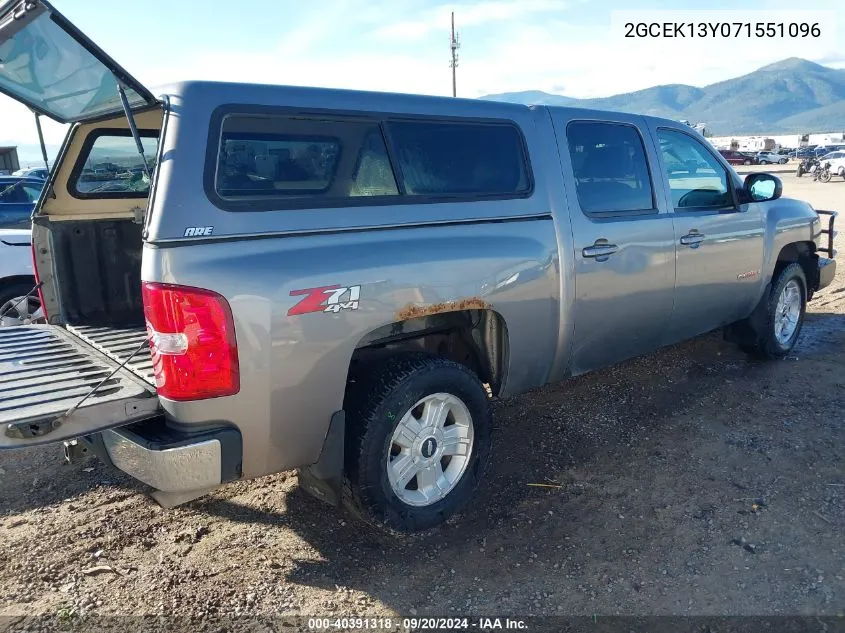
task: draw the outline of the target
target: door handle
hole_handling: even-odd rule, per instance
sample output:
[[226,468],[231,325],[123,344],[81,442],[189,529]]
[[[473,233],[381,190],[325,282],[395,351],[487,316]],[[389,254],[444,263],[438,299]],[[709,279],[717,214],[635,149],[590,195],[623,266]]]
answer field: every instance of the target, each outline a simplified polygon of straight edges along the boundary
[[602,243],[597,243],[592,246],[586,247],[582,249],[582,255],[586,258],[605,258],[618,251],[618,246],[614,244]]
[[697,247],[700,243],[704,241],[706,235],[696,232],[698,231],[693,231],[685,235],[680,238],[680,243],[683,245],[688,245],[693,247]]

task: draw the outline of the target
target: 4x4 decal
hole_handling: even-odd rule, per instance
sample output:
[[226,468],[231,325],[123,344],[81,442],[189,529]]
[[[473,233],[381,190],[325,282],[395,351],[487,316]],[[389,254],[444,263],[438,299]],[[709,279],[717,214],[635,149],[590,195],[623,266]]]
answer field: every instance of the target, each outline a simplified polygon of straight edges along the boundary
[[306,295],[290,309],[286,315],[291,316],[317,312],[337,313],[343,310],[358,310],[361,285],[344,287],[339,285],[333,285],[314,288],[294,290],[290,292],[290,296]]

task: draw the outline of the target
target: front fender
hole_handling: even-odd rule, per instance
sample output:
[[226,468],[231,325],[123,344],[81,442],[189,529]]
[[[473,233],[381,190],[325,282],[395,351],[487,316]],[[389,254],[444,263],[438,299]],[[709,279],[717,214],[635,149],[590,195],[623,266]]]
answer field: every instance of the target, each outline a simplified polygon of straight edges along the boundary
[[32,261],[31,238],[28,231],[10,230],[0,230],[0,281],[13,277],[34,277]]
[[789,198],[779,198],[779,199],[765,203],[765,230],[766,241],[762,274],[763,288],[771,281],[778,257],[781,252],[787,245],[802,242],[815,244],[817,239],[821,236],[821,225],[817,214],[809,204],[803,201]]

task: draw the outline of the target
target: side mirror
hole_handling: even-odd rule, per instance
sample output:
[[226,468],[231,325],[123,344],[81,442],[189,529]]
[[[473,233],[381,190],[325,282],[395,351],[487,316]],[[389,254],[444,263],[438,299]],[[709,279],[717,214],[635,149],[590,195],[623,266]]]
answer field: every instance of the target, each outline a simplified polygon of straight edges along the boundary
[[782,194],[782,183],[780,179],[772,174],[764,173],[755,173],[747,175],[744,182],[745,189],[751,201],[756,202],[761,202],[778,199]]

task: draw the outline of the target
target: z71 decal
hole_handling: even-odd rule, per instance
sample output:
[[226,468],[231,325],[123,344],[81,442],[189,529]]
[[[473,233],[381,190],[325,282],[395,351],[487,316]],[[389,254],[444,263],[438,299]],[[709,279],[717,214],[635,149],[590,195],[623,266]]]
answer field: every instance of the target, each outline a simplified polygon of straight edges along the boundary
[[337,313],[343,310],[358,310],[361,285],[347,287],[336,285],[290,291],[290,296],[306,295],[288,310],[287,316],[292,316],[316,312]]

